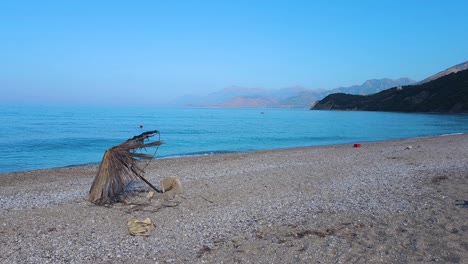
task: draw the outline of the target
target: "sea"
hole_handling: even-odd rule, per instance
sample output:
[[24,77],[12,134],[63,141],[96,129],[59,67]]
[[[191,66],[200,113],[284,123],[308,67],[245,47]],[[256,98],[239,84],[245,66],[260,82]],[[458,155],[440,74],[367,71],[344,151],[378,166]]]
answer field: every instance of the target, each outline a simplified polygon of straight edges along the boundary
[[156,158],[163,158],[236,152],[244,152],[299,147],[341,144],[348,144],[397,139],[468,133],[468,114],[434,114],[348,111],[311,111],[306,109],[210,108],[135,106],[101,106],[39,105],[0,105],[0,172],[11,172],[99,163],[106,150],[134,136],[150,130],[158,130],[163,143],[156,152]]

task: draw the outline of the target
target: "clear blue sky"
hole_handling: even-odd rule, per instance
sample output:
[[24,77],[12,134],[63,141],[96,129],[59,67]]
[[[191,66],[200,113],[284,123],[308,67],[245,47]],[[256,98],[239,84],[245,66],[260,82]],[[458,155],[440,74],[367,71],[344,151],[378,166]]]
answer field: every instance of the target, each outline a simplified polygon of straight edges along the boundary
[[230,1],[41,1],[2,0],[0,6],[0,103],[38,102],[47,103],[160,103],[172,97],[187,94],[207,94],[232,85],[275,89],[299,85],[309,88],[323,88],[328,89],[362,83],[367,79],[408,77],[419,80],[453,65],[468,60],[468,0],[437,1],[433,0],[345,1],[253,1],[234,0]]

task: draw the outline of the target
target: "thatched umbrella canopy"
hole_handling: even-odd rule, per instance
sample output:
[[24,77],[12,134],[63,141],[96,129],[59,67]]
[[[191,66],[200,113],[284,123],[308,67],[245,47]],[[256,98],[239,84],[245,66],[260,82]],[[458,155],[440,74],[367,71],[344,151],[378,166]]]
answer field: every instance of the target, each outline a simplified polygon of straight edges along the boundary
[[156,130],[143,133],[107,150],[104,155],[93,183],[89,192],[89,201],[96,204],[107,204],[115,201],[118,195],[122,194],[126,185],[133,179],[141,179],[157,192],[161,192],[143,177],[144,169],[139,166],[139,161],[153,159],[156,152],[153,155],[141,153],[142,149],[154,147],[159,147],[162,143],[159,139],[155,141],[145,143],[145,141],[157,134],[159,136],[159,131]]

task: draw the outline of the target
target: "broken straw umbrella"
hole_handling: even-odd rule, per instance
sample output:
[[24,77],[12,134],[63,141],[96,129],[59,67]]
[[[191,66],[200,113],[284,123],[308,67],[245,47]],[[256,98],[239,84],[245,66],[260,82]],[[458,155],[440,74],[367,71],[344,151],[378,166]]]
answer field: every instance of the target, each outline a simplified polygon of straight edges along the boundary
[[[107,150],[104,155],[93,183],[89,192],[89,201],[96,204],[104,204],[114,202],[117,196],[123,193],[124,189],[129,182],[134,179],[139,179],[143,181],[158,193],[162,192],[154,186],[143,177],[144,171],[138,164],[138,161],[145,160],[149,160],[153,159],[156,153],[157,149],[163,142],[159,140],[145,143],[145,141],[157,134],[158,136],[160,131],[154,130],[145,132]],[[150,148],[156,146],[156,150],[153,155],[141,153],[142,149]]]

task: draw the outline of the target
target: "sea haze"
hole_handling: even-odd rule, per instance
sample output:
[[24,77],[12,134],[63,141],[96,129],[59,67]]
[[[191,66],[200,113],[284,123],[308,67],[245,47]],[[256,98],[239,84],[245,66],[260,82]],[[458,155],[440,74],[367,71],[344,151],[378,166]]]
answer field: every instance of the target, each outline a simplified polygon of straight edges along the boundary
[[156,158],[272,149],[360,142],[461,133],[468,133],[468,115],[420,114],[376,112],[328,111],[311,111],[300,109],[252,109],[196,108],[123,107],[85,106],[10,106],[0,106],[0,152],[2,156],[0,160],[0,172],[9,172],[58,167],[94,163],[98,163],[107,149],[145,131],[157,129],[161,132],[161,140],[165,142],[157,152]]

